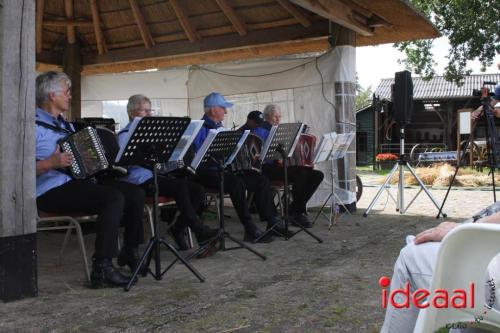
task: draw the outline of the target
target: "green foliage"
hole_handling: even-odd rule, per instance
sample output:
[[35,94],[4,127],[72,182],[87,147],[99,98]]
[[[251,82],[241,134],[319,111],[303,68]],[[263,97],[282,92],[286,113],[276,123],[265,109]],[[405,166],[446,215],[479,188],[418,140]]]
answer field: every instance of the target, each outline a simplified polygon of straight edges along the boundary
[[[470,74],[471,70],[467,68],[467,61],[478,59],[484,69],[492,64],[495,56],[500,53],[500,1],[468,0],[410,0],[413,5],[433,22],[441,34],[449,39],[450,49],[448,56],[448,63],[445,69],[445,78],[449,81],[454,81],[459,84],[463,76]],[[427,79],[432,78],[435,73],[433,55],[431,51],[432,45],[432,39],[398,43],[394,46],[406,54],[406,58],[402,62],[410,69]]]
[[370,104],[371,104],[372,96],[373,92],[371,86],[365,89],[358,85],[357,92],[355,100],[355,109],[357,110]]

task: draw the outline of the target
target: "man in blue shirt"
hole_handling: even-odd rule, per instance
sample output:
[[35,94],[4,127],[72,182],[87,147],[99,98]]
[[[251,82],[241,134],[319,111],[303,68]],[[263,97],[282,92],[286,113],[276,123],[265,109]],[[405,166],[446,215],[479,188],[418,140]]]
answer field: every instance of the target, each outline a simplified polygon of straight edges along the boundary
[[[267,221],[267,229],[273,228],[276,235],[280,236],[284,235],[284,228],[278,225],[277,213],[272,198],[272,193],[269,180],[265,177],[259,174],[236,174],[225,172],[224,177],[224,182],[225,190],[230,196],[234,207],[240,220],[243,225],[245,230],[244,237],[245,241],[269,242],[273,240],[273,236],[270,231],[267,235],[254,224],[249,210],[246,195],[246,191],[253,192],[255,201],[261,221]],[[226,109],[232,107],[232,103],[227,102],[221,94],[215,92],[208,95],[204,100],[204,109],[205,113],[202,119],[204,124],[193,143],[196,152],[201,147],[211,129],[216,129],[222,127],[222,122],[226,113]],[[206,168],[197,171],[199,182],[206,187],[213,188],[217,188],[219,183],[218,176],[214,170]]]
[[36,83],[36,183],[37,208],[44,212],[62,214],[81,212],[92,215],[97,213],[95,248],[93,259],[91,279],[91,286],[97,288],[115,286],[125,286],[128,282],[129,278],[118,271],[112,264],[112,258],[116,256],[117,252],[118,229],[121,223],[125,226],[124,244],[119,256],[119,263],[130,266],[132,270],[136,268],[139,261],[137,249],[143,238],[142,223],[145,195],[139,187],[127,183],[110,181],[110,186],[99,185],[89,180],[74,180],[66,170],[73,161],[71,154],[61,152],[58,141],[74,132],[73,126],[64,119],[62,114],[69,109],[71,97],[71,81],[65,73],[48,72],[37,76]]
[[[313,169],[309,167],[297,166],[289,166],[287,170],[289,182],[292,184],[292,195],[293,201],[289,207],[291,222],[296,225],[299,225],[305,228],[311,228],[312,224],[307,217],[306,212],[306,205],[309,200],[322,182],[324,175],[321,171]],[[265,142],[272,126],[279,125],[281,118],[281,111],[278,105],[272,104],[268,104],[263,111],[264,121],[261,126],[252,132],[257,135]],[[265,163],[263,166],[263,174],[273,180],[283,180],[283,168],[274,163]]]
[[[198,216],[202,211],[205,199],[205,193],[203,187],[196,183],[185,179],[177,179],[172,176],[164,176],[158,175],[159,194],[162,196],[173,197],[180,212],[176,222],[171,228],[174,239],[181,250],[189,249],[184,236],[184,231],[188,225],[194,233],[200,246],[205,245],[215,237],[219,231],[211,228],[203,224]],[[122,180],[141,186],[148,194],[152,196],[153,174],[151,170],[140,166],[128,166],[128,175]],[[131,121],[136,117],[146,117],[151,116],[151,102],[149,98],[143,95],[138,94],[130,97],[128,101],[127,108],[128,116]],[[118,134],[120,147],[127,145],[127,134],[132,121]],[[216,253],[216,244],[211,244],[200,257],[205,257]]]

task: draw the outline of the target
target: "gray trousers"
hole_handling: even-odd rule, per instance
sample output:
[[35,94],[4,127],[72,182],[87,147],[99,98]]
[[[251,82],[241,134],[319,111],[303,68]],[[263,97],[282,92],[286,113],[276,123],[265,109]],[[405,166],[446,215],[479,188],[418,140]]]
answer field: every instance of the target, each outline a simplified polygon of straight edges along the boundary
[[[410,293],[417,289],[421,288],[430,289],[433,274],[439,248],[441,243],[439,242],[429,242],[418,245],[413,244],[414,236],[407,236],[406,240],[407,244],[401,251],[396,261],[390,287],[391,290],[403,288],[408,281],[410,285]],[[395,308],[388,303],[387,307],[384,322],[380,333],[412,333],[418,316],[419,310],[410,302],[410,308]],[[488,268],[488,275],[485,274],[485,279],[492,277],[499,286],[500,274],[500,255],[497,255],[492,261]],[[474,215],[474,220],[500,211],[500,201]],[[463,331],[451,328],[450,333],[466,332],[468,333],[484,331],[470,328]],[[500,288],[497,289],[494,308],[499,309]],[[473,221],[473,218],[464,221],[464,223],[469,223]],[[396,298],[396,302],[401,303],[404,300]]]

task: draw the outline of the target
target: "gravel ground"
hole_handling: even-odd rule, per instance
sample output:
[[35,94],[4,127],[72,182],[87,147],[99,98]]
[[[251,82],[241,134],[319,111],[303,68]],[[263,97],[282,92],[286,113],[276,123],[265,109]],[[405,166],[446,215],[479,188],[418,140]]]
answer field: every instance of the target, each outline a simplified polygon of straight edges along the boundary
[[[63,234],[56,233],[39,233],[39,297],[0,305],[0,332],[67,332],[333,332],[379,332],[384,314],[380,304],[381,293],[377,281],[383,275],[391,275],[393,263],[403,243],[405,235],[415,233],[438,223],[435,217],[437,211],[423,192],[404,216],[396,212],[394,204],[383,194],[371,214],[365,219],[362,214],[375,194],[377,187],[366,187],[356,213],[351,216],[343,215],[330,231],[326,219],[320,219],[312,230],[325,241],[320,244],[303,232],[288,241],[279,239],[269,244],[260,244],[253,246],[268,257],[265,262],[245,250],[221,252],[210,258],[192,260],[193,265],[207,278],[202,284],[179,263],[158,282],[151,277],[141,278],[138,284],[129,292],[118,289],[93,290],[88,288],[83,275],[76,241],[70,242],[61,266],[56,263]],[[449,220],[460,221],[492,202],[492,192],[468,190],[453,190],[445,207]],[[227,229],[239,239],[243,236],[241,225],[231,217]],[[91,233],[85,237],[89,253],[92,249],[93,237]],[[163,267],[173,256],[165,250],[162,254]],[[406,202],[418,191],[413,188],[405,190]],[[444,196],[444,190],[432,190],[439,203]],[[216,221],[206,221],[213,225]]]

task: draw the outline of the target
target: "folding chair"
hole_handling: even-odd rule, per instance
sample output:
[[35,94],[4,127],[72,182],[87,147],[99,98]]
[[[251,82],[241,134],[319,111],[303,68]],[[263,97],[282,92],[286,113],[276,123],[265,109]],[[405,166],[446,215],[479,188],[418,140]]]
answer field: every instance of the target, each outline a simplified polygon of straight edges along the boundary
[[[500,312],[494,308],[488,309],[486,301],[486,270],[493,257],[500,253],[500,225],[480,223],[476,224],[464,224],[451,231],[443,240],[439,250],[435,271],[432,279],[429,300],[435,295],[435,290],[440,289],[447,290],[451,297],[456,289],[469,290],[470,283],[474,283],[475,288],[474,295],[474,308],[470,307],[469,301],[466,308],[453,308],[450,303],[449,308],[438,308],[431,306],[420,311],[415,328],[413,333],[427,333],[434,332],[440,328],[452,323],[473,323],[477,320],[473,327],[487,329],[496,332],[500,332]],[[494,281],[497,285],[496,291],[499,287],[500,276],[494,276]],[[471,295],[467,294],[468,301]],[[488,289],[488,295],[492,290]],[[498,300],[494,303],[498,304]]]
[[83,261],[85,275],[88,281],[90,281],[90,276],[89,265],[87,257],[85,245],[81,228],[80,223],[95,221],[96,217],[95,215],[89,215],[82,213],[73,213],[64,215],[60,214],[48,213],[39,211],[37,218],[37,231],[66,230],[65,236],[63,242],[59,255],[59,264],[62,264],[62,256],[69,240],[72,230],[75,230],[77,237]]

